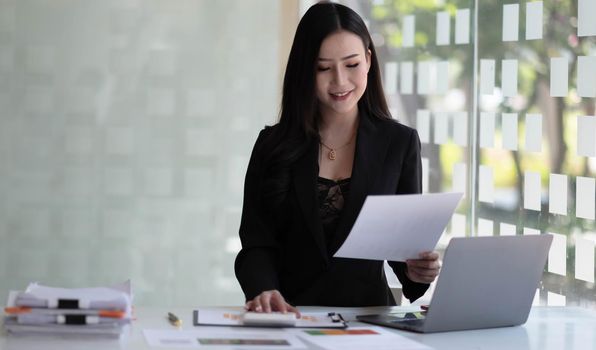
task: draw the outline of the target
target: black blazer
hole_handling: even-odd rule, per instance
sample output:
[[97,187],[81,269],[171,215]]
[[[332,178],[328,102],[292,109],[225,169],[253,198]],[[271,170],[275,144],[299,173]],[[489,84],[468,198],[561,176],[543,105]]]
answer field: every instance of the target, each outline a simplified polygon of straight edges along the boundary
[[[248,301],[265,290],[277,289],[291,305],[354,306],[396,305],[388,287],[382,261],[340,258],[331,257],[348,235],[367,195],[384,194],[408,194],[421,192],[421,174],[420,141],[416,131],[393,120],[382,120],[364,115],[359,118],[355,156],[348,198],[340,217],[337,231],[330,247],[326,247],[322,225],[318,212],[319,205],[316,190],[318,174],[318,140],[313,140],[307,152],[291,167],[291,188],[283,205],[284,220],[278,220],[262,210],[263,206],[260,202],[260,184],[265,175],[262,163],[266,150],[261,149],[262,141],[275,126],[262,130],[255,144],[246,175],[243,209],[240,228],[241,249],[235,261],[235,272]],[[405,274],[405,262],[388,262],[403,285],[403,294],[412,301],[423,295],[429,285],[410,281]]]

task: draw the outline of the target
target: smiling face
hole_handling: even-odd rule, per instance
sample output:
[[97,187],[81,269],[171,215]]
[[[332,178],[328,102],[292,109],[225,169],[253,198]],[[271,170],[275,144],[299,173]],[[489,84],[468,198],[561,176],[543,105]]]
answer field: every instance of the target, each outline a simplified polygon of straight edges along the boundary
[[367,82],[367,74],[370,67],[370,50],[365,49],[363,42],[359,36],[347,31],[341,30],[330,35],[323,41],[320,48],[316,71],[316,86],[317,98],[320,103],[320,111],[322,115],[355,116],[358,112],[358,102],[366,90]]

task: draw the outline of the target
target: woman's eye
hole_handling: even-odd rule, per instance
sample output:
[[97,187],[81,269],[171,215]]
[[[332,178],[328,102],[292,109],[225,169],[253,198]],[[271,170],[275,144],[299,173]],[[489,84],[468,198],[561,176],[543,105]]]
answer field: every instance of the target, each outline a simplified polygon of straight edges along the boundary
[[353,63],[355,64],[350,64],[346,66],[349,68],[354,68],[358,66],[360,64],[358,63]]
[[326,71],[330,69],[329,67],[317,67],[317,70],[321,72]]

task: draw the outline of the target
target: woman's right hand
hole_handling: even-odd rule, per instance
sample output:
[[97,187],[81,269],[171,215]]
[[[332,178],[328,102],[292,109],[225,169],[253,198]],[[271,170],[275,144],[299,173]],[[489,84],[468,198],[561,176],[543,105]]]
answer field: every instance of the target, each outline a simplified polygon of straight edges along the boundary
[[269,313],[273,311],[278,311],[283,313],[292,312],[296,313],[296,317],[299,318],[300,317],[300,313],[298,309],[287,303],[281,294],[278,290],[270,290],[263,292],[245,304],[245,310],[248,311],[262,312]]

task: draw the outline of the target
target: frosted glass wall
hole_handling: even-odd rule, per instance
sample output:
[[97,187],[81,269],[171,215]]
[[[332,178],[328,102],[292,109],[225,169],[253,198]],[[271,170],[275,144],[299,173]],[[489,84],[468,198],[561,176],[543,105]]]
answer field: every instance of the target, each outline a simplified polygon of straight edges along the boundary
[[596,306],[594,275],[596,232],[595,210],[596,146],[596,28],[593,16],[596,12],[596,3],[592,0],[540,1],[448,0],[444,1],[386,0],[382,1],[343,1],[356,8],[367,19],[381,57],[385,88],[395,116],[403,122],[417,128],[423,145],[424,189],[429,192],[448,191],[464,191],[465,197],[441,240],[440,249],[444,248],[451,237],[465,236],[522,235],[552,233],[554,237],[541,285],[536,293],[535,304]]
[[244,298],[233,274],[233,262],[240,243],[237,239],[245,168],[258,130],[276,120],[279,97],[279,72],[287,57],[280,57],[282,17],[279,0],[172,1],[96,0],[1,0],[0,5],[0,296],[4,301],[8,290],[24,288],[30,280],[61,286],[105,285],[132,278],[137,305],[184,305],[241,304]]

